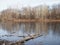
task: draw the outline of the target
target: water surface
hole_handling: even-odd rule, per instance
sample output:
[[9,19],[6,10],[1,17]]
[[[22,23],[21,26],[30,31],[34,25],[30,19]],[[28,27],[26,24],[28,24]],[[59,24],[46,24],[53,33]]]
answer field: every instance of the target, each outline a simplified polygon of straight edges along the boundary
[[29,34],[37,34],[44,35],[35,39],[30,40],[24,43],[23,45],[60,45],[60,23],[42,23],[38,22],[34,23],[19,23],[5,22],[1,22],[0,25],[0,40],[4,40],[13,41],[17,41],[23,39],[21,38],[25,38],[22,36],[29,36]]

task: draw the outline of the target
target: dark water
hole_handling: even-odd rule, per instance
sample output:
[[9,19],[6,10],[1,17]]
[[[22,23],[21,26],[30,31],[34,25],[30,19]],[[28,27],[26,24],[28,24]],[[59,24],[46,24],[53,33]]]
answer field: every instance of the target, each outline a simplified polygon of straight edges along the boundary
[[19,23],[5,22],[1,22],[0,25],[0,40],[4,40],[13,41],[17,41],[24,38],[25,37],[19,37],[22,36],[29,36],[29,34],[37,34],[44,35],[35,39],[32,39],[23,44],[24,45],[60,45],[60,23],[38,23],[40,22],[34,23]]

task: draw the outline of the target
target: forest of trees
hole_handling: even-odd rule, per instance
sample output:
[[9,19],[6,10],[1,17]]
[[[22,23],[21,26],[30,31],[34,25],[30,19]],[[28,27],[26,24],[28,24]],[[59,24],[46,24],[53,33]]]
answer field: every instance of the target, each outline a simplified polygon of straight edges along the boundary
[[1,11],[0,18],[0,19],[4,20],[5,19],[11,19],[9,20],[14,19],[60,19],[60,4],[55,4],[51,6],[51,7],[47,5],[42,5],[34,7],[23,7],[20,11],[19,9],[17,10],[18,9],[14,9],[10,8],[9,10],[9,8],[5,10]]

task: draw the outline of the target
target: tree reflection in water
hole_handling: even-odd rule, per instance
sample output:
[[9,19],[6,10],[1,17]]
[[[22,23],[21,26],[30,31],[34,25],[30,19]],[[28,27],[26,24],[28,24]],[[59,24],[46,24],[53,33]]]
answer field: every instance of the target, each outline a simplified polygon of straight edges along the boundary
[[4,23],[6,22],[2,22],[1,24],[0,22],[0,28],[2,28],[2,30],[7,31],[8,34],[13,34],[13,33],[18,35],[22,35],[20,34],[25,35],[34,34],[38,34],[47,33],[48,31],[47,32],[48,28],[47,23],[46,24],[42,23],[44,24],[38,22],[36,23],[18,23],[8,22]]

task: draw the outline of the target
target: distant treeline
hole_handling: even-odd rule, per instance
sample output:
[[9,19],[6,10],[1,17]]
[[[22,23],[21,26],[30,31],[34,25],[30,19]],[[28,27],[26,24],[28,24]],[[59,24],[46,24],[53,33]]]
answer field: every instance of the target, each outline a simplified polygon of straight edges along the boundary
[[10,20],[15,19],[60,19],[60,4],[55,4],[51,6],[46,5],[42,5],[34,7],[24,7],[19,10],[20,9],[15,9],[9,8],[5,10],[1,11],[0,18],[1,19],[3,20],[8,19],[12,19]]

